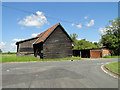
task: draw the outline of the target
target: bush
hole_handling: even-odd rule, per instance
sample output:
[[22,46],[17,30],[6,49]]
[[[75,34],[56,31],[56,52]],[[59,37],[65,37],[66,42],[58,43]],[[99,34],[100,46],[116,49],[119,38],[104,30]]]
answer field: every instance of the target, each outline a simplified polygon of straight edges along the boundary
[[111,56],[107,56],[107,55],[102,58],[111,58]]

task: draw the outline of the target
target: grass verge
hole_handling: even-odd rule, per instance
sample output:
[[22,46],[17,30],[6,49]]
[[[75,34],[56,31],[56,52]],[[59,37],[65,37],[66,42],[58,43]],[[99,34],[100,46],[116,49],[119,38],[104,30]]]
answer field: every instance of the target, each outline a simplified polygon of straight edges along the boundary
[[120,65],[119,67],[120,63],[120,62],[116,62],[114,63],[106,64],[105,66],[112,71],[116,73],[120,74]]
[[35,57],[31,56],[29,56],[17,57],[16,54],[3,54],[5,55],[0,55],[2,56],[2,60],[0,60],[0,62],[4,63],[7,62],[23,62],[36,61],[57,61],[70,60],[81,60],[81,58],[79,57],[63,58],[53,59],[39,59]]
[[105,56],[102,58],[120,58],[120,56]]

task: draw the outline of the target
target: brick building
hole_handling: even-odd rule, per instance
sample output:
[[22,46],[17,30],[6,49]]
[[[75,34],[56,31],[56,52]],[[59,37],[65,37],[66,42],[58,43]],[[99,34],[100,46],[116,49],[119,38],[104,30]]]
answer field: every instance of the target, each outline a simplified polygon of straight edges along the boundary
[[99,58],[103,57],[107,55],[111,55],[110,52],[111,51],[105,48],[97,48],[95,49],[89,49],[77,50],[73,50],[73,56],[80,56],[82,58]]

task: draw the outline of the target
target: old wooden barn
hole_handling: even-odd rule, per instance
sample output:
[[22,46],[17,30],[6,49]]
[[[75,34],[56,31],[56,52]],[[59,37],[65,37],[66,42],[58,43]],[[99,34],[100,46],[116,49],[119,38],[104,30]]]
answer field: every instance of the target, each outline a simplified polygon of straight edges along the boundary
[[21,41],[20,41],[16,43],[17,47],[17,54],[18,56],[29,55],[35,55],[33,56],[38,57],[46,59],[61,58],[72,57],[72,42],[73,42],[69,35],[67,33],[61,25],[59,22],[58,24],[57,24],[40,34],[33,38],[28,39]]

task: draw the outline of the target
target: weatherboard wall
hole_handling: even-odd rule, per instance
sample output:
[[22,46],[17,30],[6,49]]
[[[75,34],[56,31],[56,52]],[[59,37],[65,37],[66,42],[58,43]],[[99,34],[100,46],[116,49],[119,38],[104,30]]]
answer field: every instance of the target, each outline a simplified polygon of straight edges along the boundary
[[23,55],[34,54],[33,44],[36,40],[38,38],[34,38],[36,39],[29,40],[22,42],[17,45],[18,49],[18,56]]
[[68,37],[64,31],[62,30],[63,28],[62,29],[59,25],[51,34],[49,37],[48,36],[46,40],[43,44],[43,58],[45,59],[60,58],[72,57],[72,42]]

